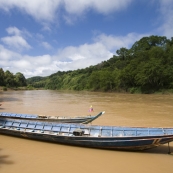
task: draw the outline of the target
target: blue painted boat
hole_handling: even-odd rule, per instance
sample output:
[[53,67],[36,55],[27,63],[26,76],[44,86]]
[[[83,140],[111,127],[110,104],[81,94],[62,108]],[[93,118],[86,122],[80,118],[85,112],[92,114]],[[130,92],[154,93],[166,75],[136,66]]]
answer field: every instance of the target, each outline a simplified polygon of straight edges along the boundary
[[106,112],[101,112],[98,114],[94,116],[80,116],[74,117],[64,116],[66,117],[62,116],[49,116],[41,115],[25,114],[10,113],[6,112],[0,112],[0,118],[6,117],[5,118],[17,119],[35,121],[44,121],[51,122],[68,123],[81,123],[85,124],[89,123],[93,121],[105,113]]
[[63,144],[73,145],[85,147],[102,148],[107,149],[130,150],[143,150],[153,148],[173,141],[173,128],[156,128],[134,127],[127,127],[107,126],[103,126],[83,124],[62,123],[48,122],[32,121],[7,118],[0,118],[0,133],[2,134],[15,136],[38,140],[53,142]]

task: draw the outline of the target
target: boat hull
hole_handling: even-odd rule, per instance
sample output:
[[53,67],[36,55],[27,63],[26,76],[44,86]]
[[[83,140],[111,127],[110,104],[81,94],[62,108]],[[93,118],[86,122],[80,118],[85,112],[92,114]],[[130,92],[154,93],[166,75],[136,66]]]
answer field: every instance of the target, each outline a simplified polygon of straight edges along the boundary
[[36,115],[28,114],[21,114],[11,113],[1,112],[0,114],[0,118],[5,118],[18,119],[23,120],[36,121],[40,121],[45,122],[43,121],[49,122],[66,123],[82,123],[86,124],[91,122],[93,121],[105,113],[104,111],[94,116],[89,116],[73,117],[63,117],[47,116]]
[[51,134],[51,135],[34,132],[24,132],[16,130],[10,131],[12,130],[5,129],[1,129],[0,133],[2,134],[19,137],[43,141],[52,142],[62,144],[79,146],[83,147],[87,147],[105,149],[124,150],[128,150],[132,151],[139,150],[144,150],[154,148],[166,143],[171,142],[173,141],[173,136],[157,138],[158,137],[153,138],[137,139],[130,139],[122,140],[111,138],[101,138],[100,140],[95,138],[82,137],[66,136],[59,136],[55,134]]
[[[151,130],[150,135],[137,135],[138,134],[137,130],[141,132],[149,128],[136,128],[136,135],[126,135],[122,136],[120,133],[115,136],[116,132],[122,131],[122,128],[120,127],[83,125],[75,124],[66,124],[50,123],[46,122],[42,123],[38,122],[34,122],[23,120],[5,119],[0,118],[0,133],[2,134],[9,135],[31,139],[45,141],[58,143],[62,144],[79,146],[83,147],[102,148],[106,149],[127,150],[132,150],[130,151],[139,150],[143,150],[153,148],[173,141],[173,128],[165,128],[166,134],[155,135],[155,132],[151,134],[152,130],[162,130],[159,128],[151,128]],[[74,135],[75,129],[81,129],[84,133],[78,136]],[[125,128],[128,130],[128,134],[133,132],[135,128]],[[100,130],[98,134],[97,132],[98,128]],[[40,129],[39,126],[43,126]],[[113,133],[108,133],[112,131]],[[107,137],[106,135],[107,132]]]

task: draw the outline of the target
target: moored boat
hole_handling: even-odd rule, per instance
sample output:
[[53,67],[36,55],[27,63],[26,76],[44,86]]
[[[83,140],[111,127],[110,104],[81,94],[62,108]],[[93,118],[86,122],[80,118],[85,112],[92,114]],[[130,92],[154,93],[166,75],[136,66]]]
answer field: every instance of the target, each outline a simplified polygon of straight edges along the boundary
[[4,118],[19,119],[23,120],[38,121],[44,121],[51,122],[68,123],[81,123],[85,124],[89,123],[93,121],[105,113],[106,112],[101,112],[98,114],[94,116],[79,116],[75,117],[61,116],[49,116],[41,115],[25,114],[10,113],[6,112],[0,112],[0,118],[6,117]]
[[107,149],[130,150],[134,151],[135,150],[143,150],[153,148],[173,141],[173,128],[159,128],[137,127],[128,127],[106,126],[90,125],[80,124],[47,122],[34,121],[14,119],[8,118],[0,118],[0,133],[3,134],[10,135],[38,140],[40,140],[58,143],[85,147],[102,148]]

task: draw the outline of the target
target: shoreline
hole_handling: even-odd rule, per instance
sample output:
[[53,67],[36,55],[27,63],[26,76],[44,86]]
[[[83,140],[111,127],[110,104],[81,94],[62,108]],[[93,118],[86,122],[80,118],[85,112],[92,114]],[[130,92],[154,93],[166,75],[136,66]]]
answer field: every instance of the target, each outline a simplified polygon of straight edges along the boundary
[[[133,92],[121,91],[106,91],[108,92],[100,91],[89,91],[88,89],[88,92],[95,92],[110,93],[117,93],[122,94],[120,93],[125,94],[123,93],[128,94],[142,94],[153,95],[151,94],[158,95],[156,94],[165,95],[172,95],[173,93],[173,89],[163,89],[163,90],[151,93],[147,93],[135,92],[131,93]],[[15,88],[9,87],[11,88],[0,86],[0,92],[11,91],[22,91],[27,90],[25,91],[30,90],[50,90],[52,89],[37,88],[32,88],[25,86],[27,87],[19,87]],[[59,91],[77,91],[75,90],[56,90]],[[81,90],[81,92],[85,91],[86,90]],[[54,91],[53,89],[52,91]],[[78,92],[80,92],[79,90]]]

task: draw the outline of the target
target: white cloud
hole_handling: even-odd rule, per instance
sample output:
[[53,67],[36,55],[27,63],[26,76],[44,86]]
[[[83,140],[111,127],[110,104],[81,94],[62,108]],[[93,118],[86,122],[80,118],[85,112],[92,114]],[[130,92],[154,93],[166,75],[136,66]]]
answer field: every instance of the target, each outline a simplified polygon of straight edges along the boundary
[[173,36],[173,0],[160,0],[160,10],[161,16],[163,23],[160,27],[159,30],[161,33],[169,38]]
[[0,64],[2,59],[3,60],[4,60],[8,62],[8,60],[14,59],[18,59],[20,56],[21,55],[17,53],[7,49],[2,45],[0,45]]
[[122,47],[131,48],[132,44],[136,41],[137,41],[142,37],[146,35],[142,35],[134,33],[131,33],[125,36],[115,36],[103,34],[98,35],[97,37],[93,39],[95,43],[91,44],[84,44],[77,47],[70,46],[63,49],[59,51],[56,57],[56,60],[57,58],[59,62],[64,60],[69,63],[67,64],[57,64],[57,67],[62,69],[66,71],[67,70],[72,70],[79,69],[91,66],[91,65],[95,65],[103,61],[110,59],[113,55],[114,54],[116,54],[116,50]]
[[28,61],[24,59],[20,59],[16,61],[11,61],[11,63],[15,68],[20,69],[27,69],[32,66],[31,62]]
[[64,7],[67,14],[63,15],[63,17],[67,24],[73,24],[78,18],[78,17],[82,18],[83,16],[84,13],[85,15],[88,11],[92,10],[103,15],[107,15],[113,13],[111,12],[119,11],[126,8],[133,0],[77,0],[79,1],[73,0],[64,0]]
[[146,35],[144,34],[130,33],[125,36],[118,36],[108,35],[108,36],[104,34],[101,34],[94,38],[94,40],[103,44],[104,46],[105,44],[106,49],[110,50],[114,50],[115,51],[120,48],[122,47],[131,48],[132,44],[134,44],[134,42],[138,40],[142,37]]
[[28,35],[30,34],[26,31],[22,31],[15,27],[10,27],[6,29],[7,33],[13,36],[8,36],[1,38],[1,41],[5,44],[11,48],[16,50],[21,51],[25,49],[27,49],[27,50],[31,48],[31,47],[24,38],[26,34],[27,35]]
[[10,27],[6,29],[6,30],[8,34],[17,35],[21,35],[22,33],[18,28],[14,27]]
[[70,68],[68,69],[69,71],[71,67],[72,69],[76,69],[76,65],[74,68],[72,67],[72,63],[73,65],[76,63],[81,62],[81,64],[77,67],[79,68],[88,67],[86,66],[94,65],[102,61],[111,57],[112,55],[112,53],[108,50],[106,49],[105,45],[102,44],[98,42],[91,44],[85,44],[78,46],[80,47],[75,47],[71,46],[67,47],[60,51],[59,52],[57,56],[59,60],[64,60],[64,59],[68,62],[72,62],[69,64]]
[[21,55],[5,48],[4,46],[0,45],[0,65],[3,69],[7,69],[14,73],[19,72],[19,71],[25,75],[25,77],[40,76],[47,76],[58,71],[64,71],[80,69],[88,67],[92,65],[95,65],[101,62],[109,59],[115,54],[116,50],[122,47],[130,48],[131,44],[140,39],[141,35],[136,34],[132,33],[125,36],[120,37],[103,34],[98,35],[97,37],[93,39],[95,41],[91,44],[83,44],[79,46],[68,46],[63,49],[59,50],[56,55],[43,55],[37,56]]
[[15,48],[19,50],[20,52],[23,48],[28,49],[32,48],[31,47],[26,41],[25,39],[20,36],[13,36],[9,37],[5,37],[1,38],[1,41],[7,45],[12,48]]
[[[133,43],[138,40],[142,37],[147,35],[142,34],[132,33],[122,36],[108,35],[101,33],[97,34],[93,39],[93,43],[89,44],[82,44],[78,46],[68,46],[59,50],[56,55],[43,55],[37,56],[23,55],[19,53],[16,53],[18,49],[19,51],[32,48],[31,47],[25,38],[31,35],[25,31],[19,29],[15,27],[11,27],[7,28],[8,36],[0,39],[5,44],[9,46],[12,50],[10,50],[1,45],[0,46],[0,65],[3,69],[7,69],[15,73],[19,71],[23,73],[26,77],[37,76],[47,76],[60,70],[63,71],[79,69],[87,67],[91,65],[95,65],[101,62],[109,59],[115,54],[116,50],[122,47],[130,48]],[[106,1],[98,0],[37,0],[33,1],[23,0],[0,0],[0,8],[10,12],[11,8],[17,8],[26,13],[30,15],[38,21],[41,21],[46,31],[51,31],[48,22],[52,22],[54,20],[58,10],[60,6],[64,8],[66,12],[61,13],[63,18],[67,23],[72,24],[74,20],[72,18],[82,17],[82,14],[90,10],[93,10],[104,15],[116,11],[126,8],[133,0],[104,0]],[[160,11],[165,22],[160,28],[161,31],[168,36],[173,36],[173,18],[172,5],[173,0],[160,0],[161,7]],[[44,41],[44,36],[40,34],[36,34],[37,42],[47,49],[51,49],[52,47],[48,42]]]
[[0,0],[0,8],[8,12],[13,8],[17,8],[16,7],[21,10],[21,11],[26,13],[30,15],[37,20],[43,20],[52,21],[54,18],[54,16],[59,5],[61,4],[62,0],[36,0],[32,1],[24,0]]
[[[64,7],[65,11],[65,13],[70,14],[80,15],[89,9],[91,9],[97,11],[98,13],[107,14],[112,12],[115,11],[126,8],[133,0],[101,0],[72,0],[36,0],[32,1],[24,0],[0,0],[0,8],[8,12],[10,12],[10,10],[14,8],[18,8],[21,12],[26,13],[30,15],[35,19],[42,22],[49,21],[51,22],[55,20],[57,22],[55,17],[57,13],[57,12],[60,8]],[[49,29],[48,25],[45,28]]]
[[101,0],[77,0],[79,1],[73,0],[64,0],[65,6],[65,8],[68,13],[79,14],[80,14],[89,9],[93,9],[100,13],[107,14],[111,12],[119,10],[127,7],[132,0],[105,0],[107,1]]
[[15,73],[20,72],[22,73],[27,77],[41,75],[39,76],[44,76],[52,74],[54,72],[56,72],[57,68],[52,61],[53,56],[52,58],[50,55],[36,56],[34,56],[22,55],[18,53],[16,53],[5,48],[4,46],[0,45],[0,68],[1,66],[4,70],[4,71],[8,69],[9,70],[15,74]]

